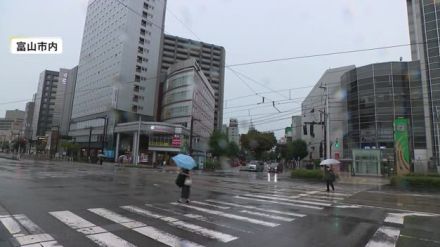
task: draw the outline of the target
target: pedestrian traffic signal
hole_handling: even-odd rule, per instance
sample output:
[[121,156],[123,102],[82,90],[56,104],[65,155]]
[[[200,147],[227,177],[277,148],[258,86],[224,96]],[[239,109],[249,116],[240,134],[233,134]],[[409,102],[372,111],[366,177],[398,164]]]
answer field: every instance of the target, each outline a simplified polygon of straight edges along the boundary
[[335,142],[335,148],[339,148],[340,146],[338,138],[337,138]]

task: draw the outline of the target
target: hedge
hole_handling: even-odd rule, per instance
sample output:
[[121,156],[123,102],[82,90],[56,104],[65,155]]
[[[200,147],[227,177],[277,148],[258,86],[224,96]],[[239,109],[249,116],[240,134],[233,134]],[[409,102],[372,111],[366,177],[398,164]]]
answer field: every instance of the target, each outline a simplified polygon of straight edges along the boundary
[[391,185],[406,188],[421,188],[440,189],[440,176],[434,175],[429,176],[425,175],[409,174],[410,175],[402,176],[393,176],[390,181]]
[[323,179],[323,171],[319,169],[312,170],[304,169],[294,169],[296,170],[292,170],[291,175],[292,178],[298,178],[315,179]]

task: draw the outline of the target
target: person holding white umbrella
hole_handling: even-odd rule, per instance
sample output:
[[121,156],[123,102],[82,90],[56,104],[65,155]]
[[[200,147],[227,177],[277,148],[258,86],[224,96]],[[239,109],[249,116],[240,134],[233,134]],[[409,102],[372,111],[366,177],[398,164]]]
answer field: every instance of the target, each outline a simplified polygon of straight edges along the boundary
[[333,182],[335,181],[336,177],[336,176],[332,168],[331,167],[332,164],[337,164],[341,163],[337,160],[333,159],[325,159],[327,160],[323,160],[320,164],[322,166],[324,166],[324,178],[326,181],[327,191],[328,193],[331,185],[332,191],[335,191]]

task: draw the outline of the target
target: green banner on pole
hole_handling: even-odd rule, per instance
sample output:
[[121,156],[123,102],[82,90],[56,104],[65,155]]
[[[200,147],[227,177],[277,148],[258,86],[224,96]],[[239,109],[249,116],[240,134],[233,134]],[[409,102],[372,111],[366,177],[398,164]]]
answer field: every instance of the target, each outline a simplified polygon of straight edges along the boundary
[[410,157],[409,136],[408,129],[408,119],[404,118],[398,118],[394,120],[394,140],[396,168],[397,174],[400,175],[408,174],[410,171],[410,166],[411,162]]

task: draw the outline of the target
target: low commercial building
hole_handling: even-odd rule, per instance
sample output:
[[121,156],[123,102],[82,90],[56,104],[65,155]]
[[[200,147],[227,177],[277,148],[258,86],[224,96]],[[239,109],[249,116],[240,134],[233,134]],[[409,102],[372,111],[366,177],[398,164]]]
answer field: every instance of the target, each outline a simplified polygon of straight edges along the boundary
[[[344,136],[347,111],[344,95],[341,82],[341,76],[345,73],[355,68],[354,65],[349,66],[334,68],[326,70],[319,80],[307,96],[302,103],[302,139],[307,143],[309,150],[309,159],[334,158],[342,158],[343,148],[340,144]],[[328,136],[329,144],[326,148],[324,130],[326,117],[328,117],[327,122],[329,131]],[[328,96],[328,101],[326,104],[326,96]],[[299,121],[295,124],[298,125]]]
[[167,78],[163,88],[161,117],[162,121],[183,126],[190,129],[191,134],[189,151],[201,166],[205,161],[209,138],[214,129],[215,95],[214,90],[194,58],[190,59],[176,63],[168,69]]
[[[358,174],[380,175],[387,166],[394,166],[398,173],[406,173],[412,170],[419,172],[426,172],[428,163],[424,106],[420,66],[417,60],[413,62],[391,62],[371,64],[353,69],[343,74],[341,80],[346,93],[346,101],[348,113],[346,122],[347,126],[343,141],[344,157],[353,159],[354,172]],[[370,162],[368,157],[372,158],[376,162]],[[372,150],[364,151],[360,152],[357,150]]]

